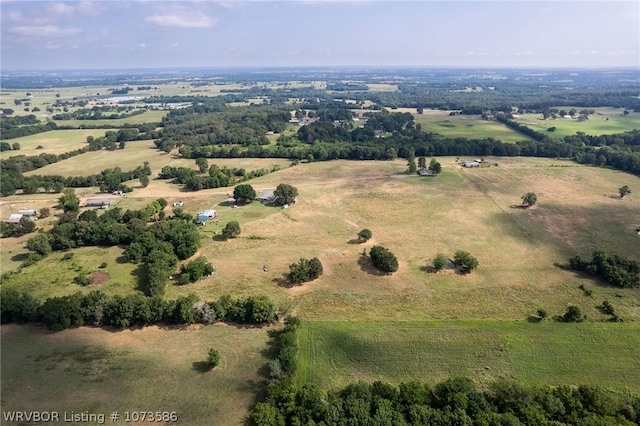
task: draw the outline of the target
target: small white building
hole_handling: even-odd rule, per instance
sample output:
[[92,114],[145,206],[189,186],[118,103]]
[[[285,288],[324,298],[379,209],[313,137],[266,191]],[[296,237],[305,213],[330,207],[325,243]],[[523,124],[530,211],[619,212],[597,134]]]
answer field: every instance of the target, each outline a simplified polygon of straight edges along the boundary
[[37,215],[37,211],[34,209],[21,209],[17,211],[19,214],[27,216],[35,216]]
[[211,209],[209,209],[204,211],[197,214],[197,217],[198,221],[204,223],[215,218],[217,215],[216,211]]

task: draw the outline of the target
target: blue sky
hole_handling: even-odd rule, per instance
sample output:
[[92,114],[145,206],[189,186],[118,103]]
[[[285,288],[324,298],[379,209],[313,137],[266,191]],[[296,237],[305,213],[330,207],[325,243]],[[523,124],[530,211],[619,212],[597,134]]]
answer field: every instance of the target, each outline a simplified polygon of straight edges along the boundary
[[326,1],[304,0],[278,1],[87,1],[0,1],[1,27],[0,57],[2,70],[97,69],[177,67],[284,66],[428,66],[487,67],[640,67],[640,1],[578,1],[564,0],[547,2],[526,0],[477,1],[356,1],[340,0]]

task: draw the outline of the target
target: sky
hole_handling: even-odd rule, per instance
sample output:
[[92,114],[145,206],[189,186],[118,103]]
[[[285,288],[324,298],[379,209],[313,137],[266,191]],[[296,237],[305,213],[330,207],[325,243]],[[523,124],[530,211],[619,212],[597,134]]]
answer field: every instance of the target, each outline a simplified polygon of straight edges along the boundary
[[557,0],[553,1],[516,0],[382,1],[378,0],[200,1],[126,0],[110,1],[50,1],[0,0],[0,70],[5,71],[24,70],[219,67],[385,66],[454,67],[555,67],[583,68],[640,67],[640,1]]

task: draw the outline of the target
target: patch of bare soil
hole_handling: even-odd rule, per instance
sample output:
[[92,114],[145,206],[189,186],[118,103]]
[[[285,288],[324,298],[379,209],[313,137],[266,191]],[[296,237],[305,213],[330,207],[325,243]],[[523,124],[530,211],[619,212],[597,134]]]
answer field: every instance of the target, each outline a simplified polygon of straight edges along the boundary
[[105,272],[96,272],[89,275],[89,276],[92,280],[92,285],[100,285],[109,280],[110,278],[109,274]]

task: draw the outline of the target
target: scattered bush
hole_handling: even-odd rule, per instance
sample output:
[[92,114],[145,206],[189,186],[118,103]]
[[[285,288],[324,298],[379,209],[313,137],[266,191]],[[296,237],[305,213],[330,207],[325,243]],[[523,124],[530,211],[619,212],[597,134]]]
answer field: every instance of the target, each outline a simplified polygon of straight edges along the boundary
[[441,253],[438,253],[434,258],[433,263],[432,261],[432,266],[435,271],[438,271],[444,269],[447,265],[448,260],[447,256]]
[[397,271],[399,267],[398,261],[395,255],[390,251],[386,248],[382,246],[374,246],[370,249],[369,253],[372,260],[374,266],[384,272],[388,273],[392,273]]
[[222,234],[223,238],[227,239],[234,238],[240,235],[241,233],[241,229],[239,223],[236,221],[230,221],[225,227],[222,231]]
[[299,284],[313,280],[321,276],[323,272],[323,266],[318,258],[313,258],[310,260],[301,258],[299,262],[289,265],[290,271],[287,275],[287,278],[294,284]]
[[210,348],[208,352],[207,360],[206,362],[210,369],[212,369],[219,365],[220,359],[220,355],[218,351],[212,348]]
[[581,322],[585,319],[584,318],[579,307],[578,307],[574,305],[569,305],[566,310],[565,314],[563,315],[562,320],[565,322],[572,323],[577,322]]
[[368,229],[365,228],[358,233],[358,240],[361,242],[365,242],[372,238],[372,231]]
[[478,260],[469,253],[465,251],[459,250],[454,255],[453,262],[459,269],[461,273],[466,274],[471,272],[476,269],[479,265]]
[[541,308],[537,310],[537,314],[540,319],[543,320],[548,317],[548,314],[546,310]]

